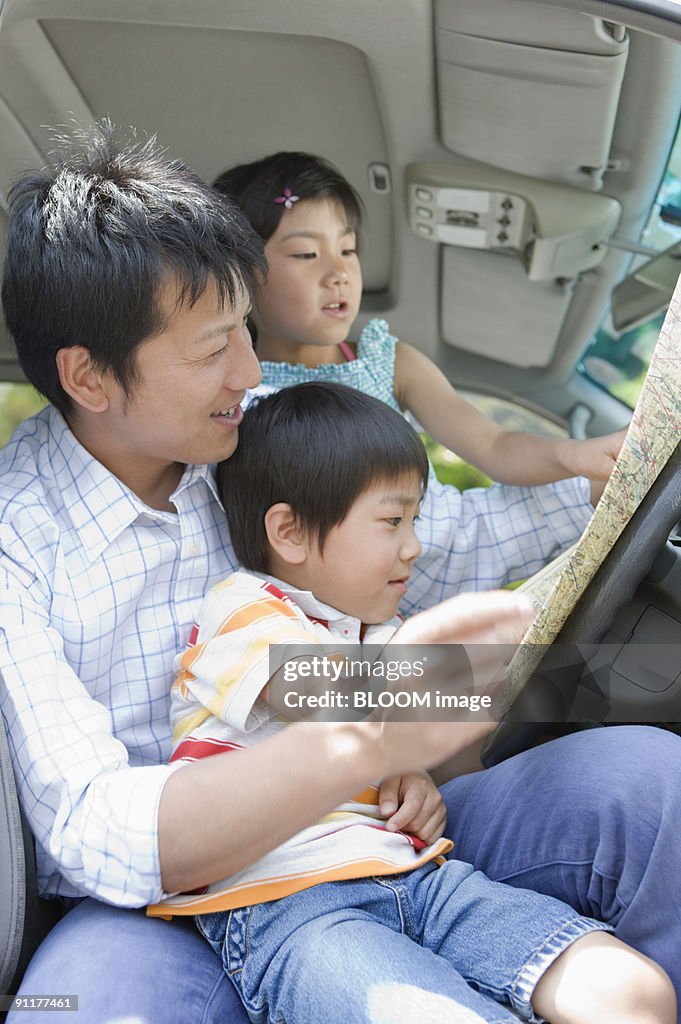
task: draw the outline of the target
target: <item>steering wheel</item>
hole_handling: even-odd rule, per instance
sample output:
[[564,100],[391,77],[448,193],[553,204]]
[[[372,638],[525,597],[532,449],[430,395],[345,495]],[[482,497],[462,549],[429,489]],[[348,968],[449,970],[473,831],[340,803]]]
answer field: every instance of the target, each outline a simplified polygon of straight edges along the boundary
[[[538,666],[483,747],[482,763],[489,767],[529,747],[544,734],[548,723],[564,721],[578,688],[583,662],[575,645],[596,644],[601,640],[619,612],[632,598],[639,584],[650,572],[656,559],[664,549],[671,532],[681,519],[681,443],[673,453],[610,551],[563,626],[553,645],[549,646]],[[593,694],[593,709],[598,712],[599,696]],[[640,689],[642,705],[650,692]],[[600,710],[605,711],[605,702],[600,698]]]

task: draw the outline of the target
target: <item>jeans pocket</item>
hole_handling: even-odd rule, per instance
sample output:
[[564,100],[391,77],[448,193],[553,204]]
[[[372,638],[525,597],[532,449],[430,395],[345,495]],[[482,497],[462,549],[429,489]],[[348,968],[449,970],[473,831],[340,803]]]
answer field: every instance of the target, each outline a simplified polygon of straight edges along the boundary
[[249,927],[253,911],[253,907],[245,907],[230,911],[228,916],[224,948],[224,963],[226,972],[235,980],[235,976],[243,972],[249,953]]
[[251,940],[255,927],[254,912],[258,911],[258,905],[236,909],[229,912],[223,954],[223,967],[237,991],[252,1024],[266,1024],[270,1018],[266,1000],[261,991],[263,975],[268,960],[255,955],[256,948],[251,949]]

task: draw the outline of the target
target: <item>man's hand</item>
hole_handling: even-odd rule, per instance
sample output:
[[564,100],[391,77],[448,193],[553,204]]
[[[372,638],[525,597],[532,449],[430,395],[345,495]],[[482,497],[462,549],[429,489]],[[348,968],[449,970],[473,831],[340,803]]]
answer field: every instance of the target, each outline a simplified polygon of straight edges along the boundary
[[439,791],[428,774],[424,772],[394,776],[384,781],[380,786],[379,803],[381,813],[387,818],[386,829],[390,831],[403,831],[415,836],[428,845],[433,843],[443,835],[446,824],[446,806]]

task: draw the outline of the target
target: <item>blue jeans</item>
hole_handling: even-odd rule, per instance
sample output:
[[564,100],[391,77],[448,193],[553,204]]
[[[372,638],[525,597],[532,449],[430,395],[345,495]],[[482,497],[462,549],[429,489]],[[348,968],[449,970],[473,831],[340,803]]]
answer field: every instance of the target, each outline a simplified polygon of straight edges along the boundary
[[544,970],[577,938],[605,926],[577,914],[565,904],[541,894],[496,883],[463,862],[451,860],[439,868],[433,862],[406,874],[325,883],[272,902],[201,916],[197,924],[217,954],[240,995],[252,1024],[303,1024],[308,1021],[366,1024],[399,1010],[404,1019],[467,1019],[463,1010],[475,1011],[473,1019],[495,1024],[510,1024],[518,1018],[499,1004],[506,1003],[527,1020],[536,1020],[529,1000]]
[[[555,895],[581,912],[613,924],[617,935],[662,964],[681,993],[681,739],[659,730],[633,726],[590,730],[547,743],[486,771],[457,779],[444,787],[456,856],[484,871],[489,877]],[[247,1017],[220,961],[189,922],[149,919],[142,912],[118,910],[89,900],[77,907],[53,930],[33,958],[20,989],[23,994],[78,993],[81,1009],[74,1021],[103,1024],[245,1024]],[[31,1024],[54,1024],[55,1014],[31,1012]],[[26,1024],[23,1014],[9,1014],[8,1024]],[[72,1017],[62,1012],[58,1020],[64,1024]]]

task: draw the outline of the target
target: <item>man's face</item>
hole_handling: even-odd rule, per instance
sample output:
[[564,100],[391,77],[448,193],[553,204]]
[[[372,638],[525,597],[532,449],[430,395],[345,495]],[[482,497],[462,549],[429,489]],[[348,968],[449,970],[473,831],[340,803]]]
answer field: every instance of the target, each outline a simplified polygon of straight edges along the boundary
[[221,307],[215,286],[210,285],[194,306],[176,306],[176,290],[169,288],[161,301],[170,314],[162,333],[142,343],[136,353],[137,380],[128,396],[109,377],[108,382],[109,406],[105,415],[107,423],[107,451],[96,453],[97,457],[139,494],[144,497],[144,479],[153,479],[171,464],[200,464],[216,462],[229,457],[236,448],[242,415],[240,405],[246,390],[259,384],[261,374],[246,324],[250,303],[248,294],[241,292],[233,308]]

